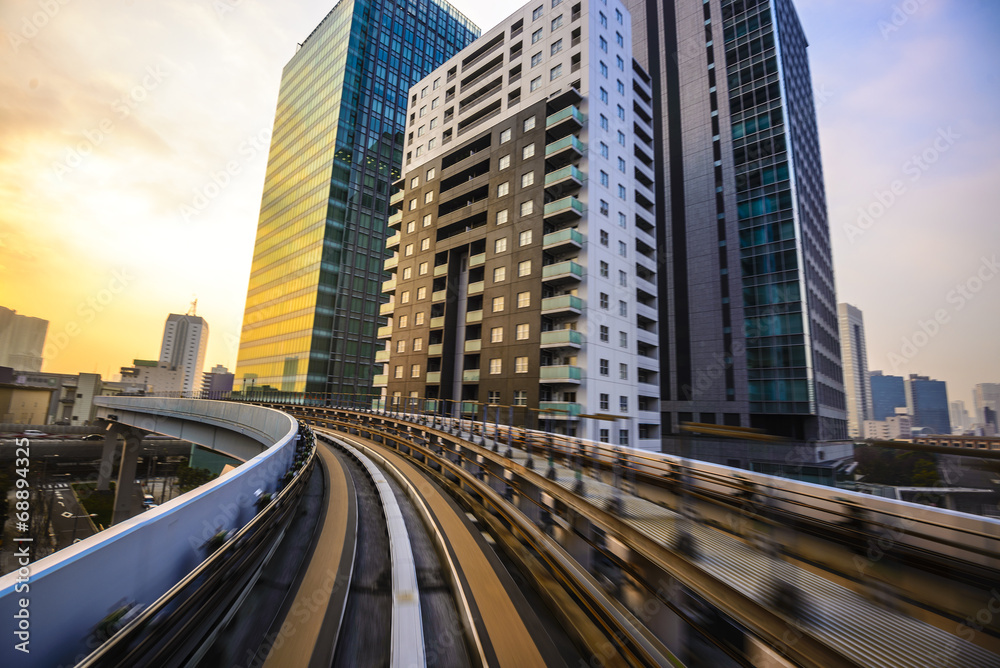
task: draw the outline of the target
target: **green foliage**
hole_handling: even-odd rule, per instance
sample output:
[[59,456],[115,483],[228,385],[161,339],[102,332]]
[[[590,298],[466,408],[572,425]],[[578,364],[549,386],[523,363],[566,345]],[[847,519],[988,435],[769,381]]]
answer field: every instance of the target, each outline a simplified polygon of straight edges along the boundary
[[858,463],[857,473],[864,476],[863,481],[868,483],[899,486],[933,487],[940,481],[935,454],[869,446],[858,446],[855,450],[855,459]]
[[186,465],[178,467],[177,472],[178,484],[182,493],[185,493],[213,480],[216,476],[210,470],[202,468],[195,468]]
[[91,518],[98,527],[107,527],[111,526],[114,508],[114,499],[115,481],[111,481],[109,492],[96,492],[96,482],[80,483],[73,483],[72,486],[77,495],[84,514],[96,513],[97,517]]

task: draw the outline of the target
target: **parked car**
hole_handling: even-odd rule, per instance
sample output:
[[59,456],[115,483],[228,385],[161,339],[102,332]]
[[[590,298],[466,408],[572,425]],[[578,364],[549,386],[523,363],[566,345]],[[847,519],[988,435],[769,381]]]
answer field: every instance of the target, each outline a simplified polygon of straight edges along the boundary
[[82,440],[87,441],[103,441],[105,437],[103,434],[89,434],[82,437]]
[[44,438],[49,435],[38,430],[29,429],[22,432],[21,436],[27,438]]

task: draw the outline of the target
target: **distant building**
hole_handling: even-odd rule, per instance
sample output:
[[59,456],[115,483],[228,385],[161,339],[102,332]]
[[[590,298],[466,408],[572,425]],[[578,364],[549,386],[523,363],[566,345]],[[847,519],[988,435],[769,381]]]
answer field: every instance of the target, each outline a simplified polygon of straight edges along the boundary
[[202,398],[211,399],[221,399],[226,397],[232,391],[235,376],[223,365],[216,365],[211,371],[203,373],[203,379],[201,388]]
[[1000,383],[981,383],[974,386],[973,393],[975,415],[974,421],[983,425],[988,422],[984,410],[986,408],[990,408],[995,415],[1000,409]]
[[155,392],[175,392],[185,396],[191,396],[200,391],[209,332],[208,324],[203,318],[193,315],[170,314],[165,325],[158,364],[159,368],[178,372],[173,380],[168,374],[160,374],[156,378],[162,389],[156,387]]
[[142,387],[144,392],[150,394],[156,394],[177,393],[181,384],[182,376],[181,370],[173,368],[166,364],[161,364],[155,360],[146,360],[134,359],[132,367],[121,367],[122,379],[136,384]]
[[960,400],[956,400],[949,403],[950,411],[950,419],[953,430],[959,430],[963,431],[971,427],[971,420],[967,410],[966,410],[964,401]]
[[0,383],[0,423],[24,425],[41,425],[48,424],[48,412],[54,390],[46,387],[25,387],[7,383]]
[[865,420],[863,426],[865,439],[878,440],[894,440],[907,439],[911,438],[912,419],[902,408],[897,410],[897,414],[882,420]]
[[43,352],[48,324],[47,320],[17,314],[15,310],[0,307],[0,366],[7,366],[19,371],[40,372],[43,361]]
[[870,371],[870,384],[872,400],[872,420],[882,420],[895,415],[896,408],[906,408],[907,404],[904,379],[899,376],[884,375],[880,370]]
[[838,313],[841,353],[847,404],[848,435],[853,438],[861,437],[864,421],[873,419],[873,409],[870,380],[867,361],[867,352],[863,316],[861,310],[847,303],[839,303]]
[[46,390],[49,394],[45,410],[39,415],[32,415],[33,424],[55,424],[73,426],[83,426],[92,423],[96,415],[95,396],[142,393],[142,386],[128,380],[120,382],[104,381],[99,374],[83,373],[78,375],[35,372],[19,372],[14,374],[13,385],[25,390]]
[[950,435],[951,431],[946,386],[944,381],[933,380],[928,377],[915,374],[910,374],[905,383],[905,389],[908,411],[913,420],[913,427],[917,429],[930,429],[932,434]]

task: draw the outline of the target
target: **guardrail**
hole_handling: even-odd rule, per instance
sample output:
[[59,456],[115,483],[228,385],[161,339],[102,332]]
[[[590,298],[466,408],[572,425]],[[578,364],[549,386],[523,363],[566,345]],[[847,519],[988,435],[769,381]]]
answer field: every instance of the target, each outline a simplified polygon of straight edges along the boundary
[[[294,460],[298,426],[295,419],[277,410],[251,405],[188,399],[101,397],[103,406],[140,412],[144,409],[219,425],[243,425],[243,434],[260,442],[260,453],[225,475],[164,504],[0,578],[0,617],[25,635],[8,637],[26,641],[34,665],[74,664],[84,659],[99,643],[92,639],[93,630],[107,615],[133,602],[148,606],[166,593],[208,557],[206,547],[218,532],[239,530],[257,515],[257,495],[276,492]],[[15,665],[25,658],[12,641],[0,646],[0,665]]]

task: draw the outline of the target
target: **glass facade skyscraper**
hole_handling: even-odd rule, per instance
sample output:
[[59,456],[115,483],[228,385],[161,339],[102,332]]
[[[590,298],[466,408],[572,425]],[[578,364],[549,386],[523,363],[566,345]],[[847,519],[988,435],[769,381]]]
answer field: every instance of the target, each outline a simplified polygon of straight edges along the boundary
[[944,435],[951,434],[951,428],[946,386],[944,381],[933,380],[926,376],[911,374],[906,380],[905,387],[907,404],[913,427],[930,429],[931,433]]
[[900,376],[886,375],[877,370],[870,372],[870,383],[872,399],[872,420],[884,420],[895,415],[897,408],[907,408],[904,379]]
[[661,312],[661,386],[664,432],[676,431],[684,421],[756,427],[801,441],[838,441],[847,438],[846,406],[825,195],[805,38],[791,0],[626,0],[636,23],[636,56],[654,78],[654,115],[663,147],[657,156],[658,228],[662,233]]
[[390,184],[400,176],[408,88],[477,37],[480,30],[448,3],[438,0],[341,0],[301,45],[283,71],[270,150],[240,342],[234,390],[258,388],[351,395],[370,394],[385,254]]

